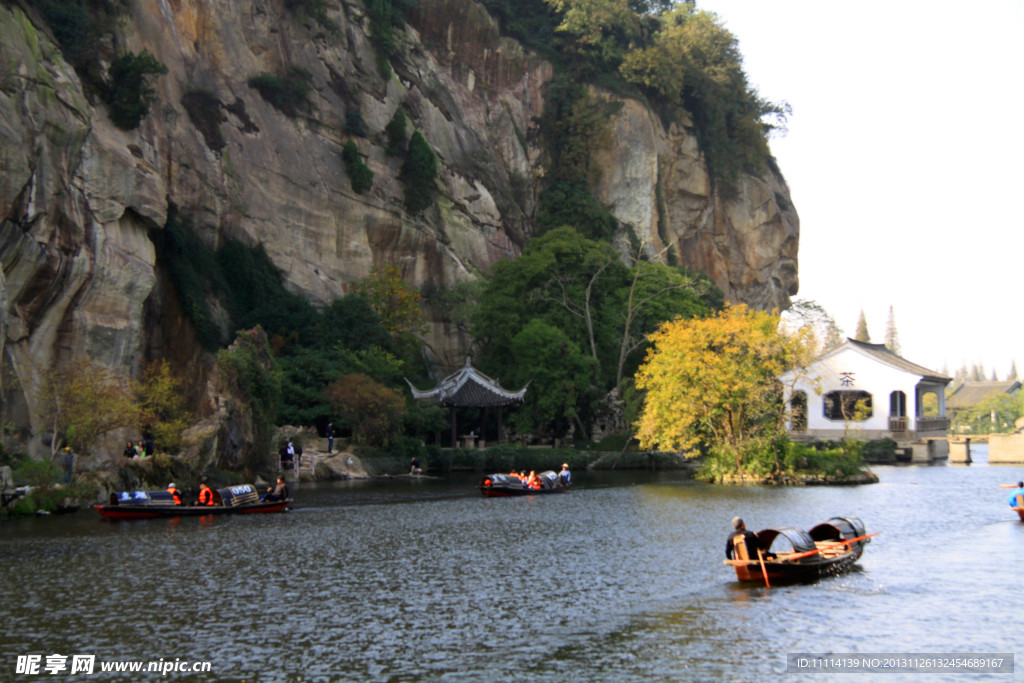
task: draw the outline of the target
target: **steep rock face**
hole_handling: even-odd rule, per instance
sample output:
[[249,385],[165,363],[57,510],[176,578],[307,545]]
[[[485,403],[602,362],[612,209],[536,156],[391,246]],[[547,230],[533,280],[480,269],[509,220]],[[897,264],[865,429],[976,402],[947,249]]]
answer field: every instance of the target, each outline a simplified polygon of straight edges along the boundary
[[[379,263],[399,263],[408,281],[428,293],[486,273],[498,260],[517,256],[531,235],[541,168],[534,132],[552,67],[499,34],[494,20],[472,0],[422,0],[409,22],[391,79],[378,74],[363,3],[353,0],[325,2],[336,32],[289,12],[279,0],[137,0],[121,25],[127,50],[152,52],[170,71],[154,81],[159,97],[137,131],[115,129],[102,105],[91,102],[39,17],[26,2],[0,4],[0,342],[3,346],[3,418],[45,434],[33,387],[40,370],[82,355],[133,374],[144,356],[194,357],[198,354],[159,266],[154,239],[173,201],[211,247],[228,237],[263,244],[291,288],[318,303],[330,302]],[[785,307],[796,290],[797,219],[781,176],[744,179],[735,199],[723,203],[713,193],[694,138],[681,127],[664,128],[639,102],[626,101],[600,165],[605,169],[595,189],[622,222],[656,250],[673,243],[682,263],[710,274],[731,299],[763,307]],[[440,162],[437,203],[413,217],[403,209],[399,158],[387,155],[384,128],[399,105],[431,144]],[[283,76],[291,66],[308,72],[313,88],[308,109],[291,119],[267,104],[246,82],[262,71]],[[339,151],[351,137],[374,175],[373,189],[363,195],[353,192]],[[437,321],[426,339],[442,364],[458,363],[466,342]],[[347,111],[359,110],[366,125],[366,138],[345,133]]]

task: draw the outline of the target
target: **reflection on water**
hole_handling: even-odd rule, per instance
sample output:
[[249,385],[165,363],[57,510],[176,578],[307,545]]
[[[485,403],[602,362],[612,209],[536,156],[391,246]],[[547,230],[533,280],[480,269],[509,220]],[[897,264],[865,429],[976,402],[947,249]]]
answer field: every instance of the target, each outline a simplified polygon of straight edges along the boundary
[[[296,510],[286,514],[111,522],[83,512],[70,518],[22,520],[0,524],[4,667],[18,654],[93,653],[99,659],[210,660],[217,679],[390,680],[762,680],[785,673],[787,652],[1013,652],[1024,617],[1007,600],[1020,592],[1019,572],[1011,569],[1024,549],[1024,527],[1006,507],[998,484],[1021,478],[1018,470],[979,464],[968,467],[878,467],[879,485],[848,488],[739,489],[698,484],[671,474],[577,472],[578,486],[566,495],[488,500],[477,493],[474,478],[375,481],[301,487]],[[875,536],[855,572],[812,584],[768,588],[738,584],[722,559],[730,517],[742,513],[750,527],[810,526],[836,515],[858,515]]]

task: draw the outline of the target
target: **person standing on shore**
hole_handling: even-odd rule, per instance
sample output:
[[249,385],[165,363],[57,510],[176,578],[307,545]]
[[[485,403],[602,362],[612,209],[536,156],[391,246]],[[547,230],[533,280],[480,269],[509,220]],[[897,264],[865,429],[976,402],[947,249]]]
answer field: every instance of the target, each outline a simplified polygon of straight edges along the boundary
[[332,453],[333,448],[334,434],[333,423],[329,422],[326,427],[324,435],[327,439],[328,445],[327,452],[328,454]]

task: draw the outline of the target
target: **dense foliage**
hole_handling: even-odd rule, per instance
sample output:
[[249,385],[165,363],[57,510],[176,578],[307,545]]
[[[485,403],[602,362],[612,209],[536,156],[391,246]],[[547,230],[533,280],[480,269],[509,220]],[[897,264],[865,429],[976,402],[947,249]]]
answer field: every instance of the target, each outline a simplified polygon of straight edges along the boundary
[[281,77],[265,72],[249,78],[247,82],[249,86],[257,90],[261,97],[275,108],[290,118],[294,118],[311,108],[309,97],[312,88],[310,81],[310,75],[305,71],[296,67],[289,67],[285,75]]
[[[717,189],[729,194],[740,173],[764,174],[769,156],[766,137],[772,130],[784,127],[789,105],[767,101],[748,83],[736,39],[712,13],[698,10],[693,3],[674,3],[663,0],[531,0],[483,0],[486,7],[499,19],[503,31],[552,59],[558,70],[552,89],[595,84],[618,94],[639,88],[666,119],[679,122],[691,121]],[[562,156],[574,156],[573,148],[589,150],[599,141],[600,128],[586,125],[545,136],[546,150],[557,170]],[[542,121],[557,125],[568,124],[566,103],[581,100],[582,96],[571,91],[550,96]],[[593,210],[577,195],[579,188],[557,171],[560,193],[578,207]],[[591,120],[601,119],[600,110],[582,107]],[[559,201],[548,201],[547,208],[560,207]],[[583,221],[569,220],[571,224],[582,225]]]
[[156,93],[148,81],[148,76],[166,74],[169,69],[146,50],[139,54],[129,52],[117,57],[110,66],[105,98],[108,105],[112,122],[121,129],[130,130],[137,128],[143,118],[148,114],[150,105],[156,99]]
[[734,305],[711,317],[665,322],[651,338],[653,346],[636,376],[637,387],[646,391],[642,412],[636,426],[641,448],[689,452],[696,456],[699,447],[710,446],[718,458],[731,457],[736,472],[746,471],[752,458],[769,457],[775,471],[782,471],[782,457],[777,441],[783,436],[785,414],[779,377],[806,362],[806,340],[803,334],[788,335],[780,330],[778,316]]
[[364,193],[372,187],[374,174],[365,163],[362,158],[354,141],[348,140],[343,147],[342,154],[353,191],[359,194]]
[[576,230],[565,225],[531,241],[518,259],[500,262],[474,301],[470,300],[472,333],[481,346],[480,367],[491,376],[531,383],[518,425],[521,430],[560,435],[570,421],[586,436],[597,400],[632,376],[646,347],[645,337],[661,320],[705,314],[721,304],[721,294],[705,278],[678,268],[638,260],[628,268],[608,242],[588,239]]
[[436,156],[421,132],[416,130],[411,137],[399,177],[404,182],[404,198],[407,211],[411,214],[416,214],[421,212],[432,204],[434,200],[436,178],[438,171],[438,166]]

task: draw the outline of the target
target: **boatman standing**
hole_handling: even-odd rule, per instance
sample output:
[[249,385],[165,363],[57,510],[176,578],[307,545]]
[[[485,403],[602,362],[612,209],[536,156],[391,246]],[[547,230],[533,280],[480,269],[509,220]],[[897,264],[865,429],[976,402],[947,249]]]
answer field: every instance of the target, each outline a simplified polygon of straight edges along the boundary
[[561,470],[558,476],[558,486],[565,487],[569,486],[571,482],[571,473],[569,467],[567,463],[563,463]]
[[749,559],[756,559],[758,556],[758,551],[763,551],[765,557],[774,557],[774,553],[769,553],[761,539],[754,533],[747,530],[743,520],[739,516],[732,518],[732,524],[734,528],[734,532],[728,537],[726,548],[726,559],[733,559],[734,548],[738,541],[742,541],[746,545],[747,553]]

